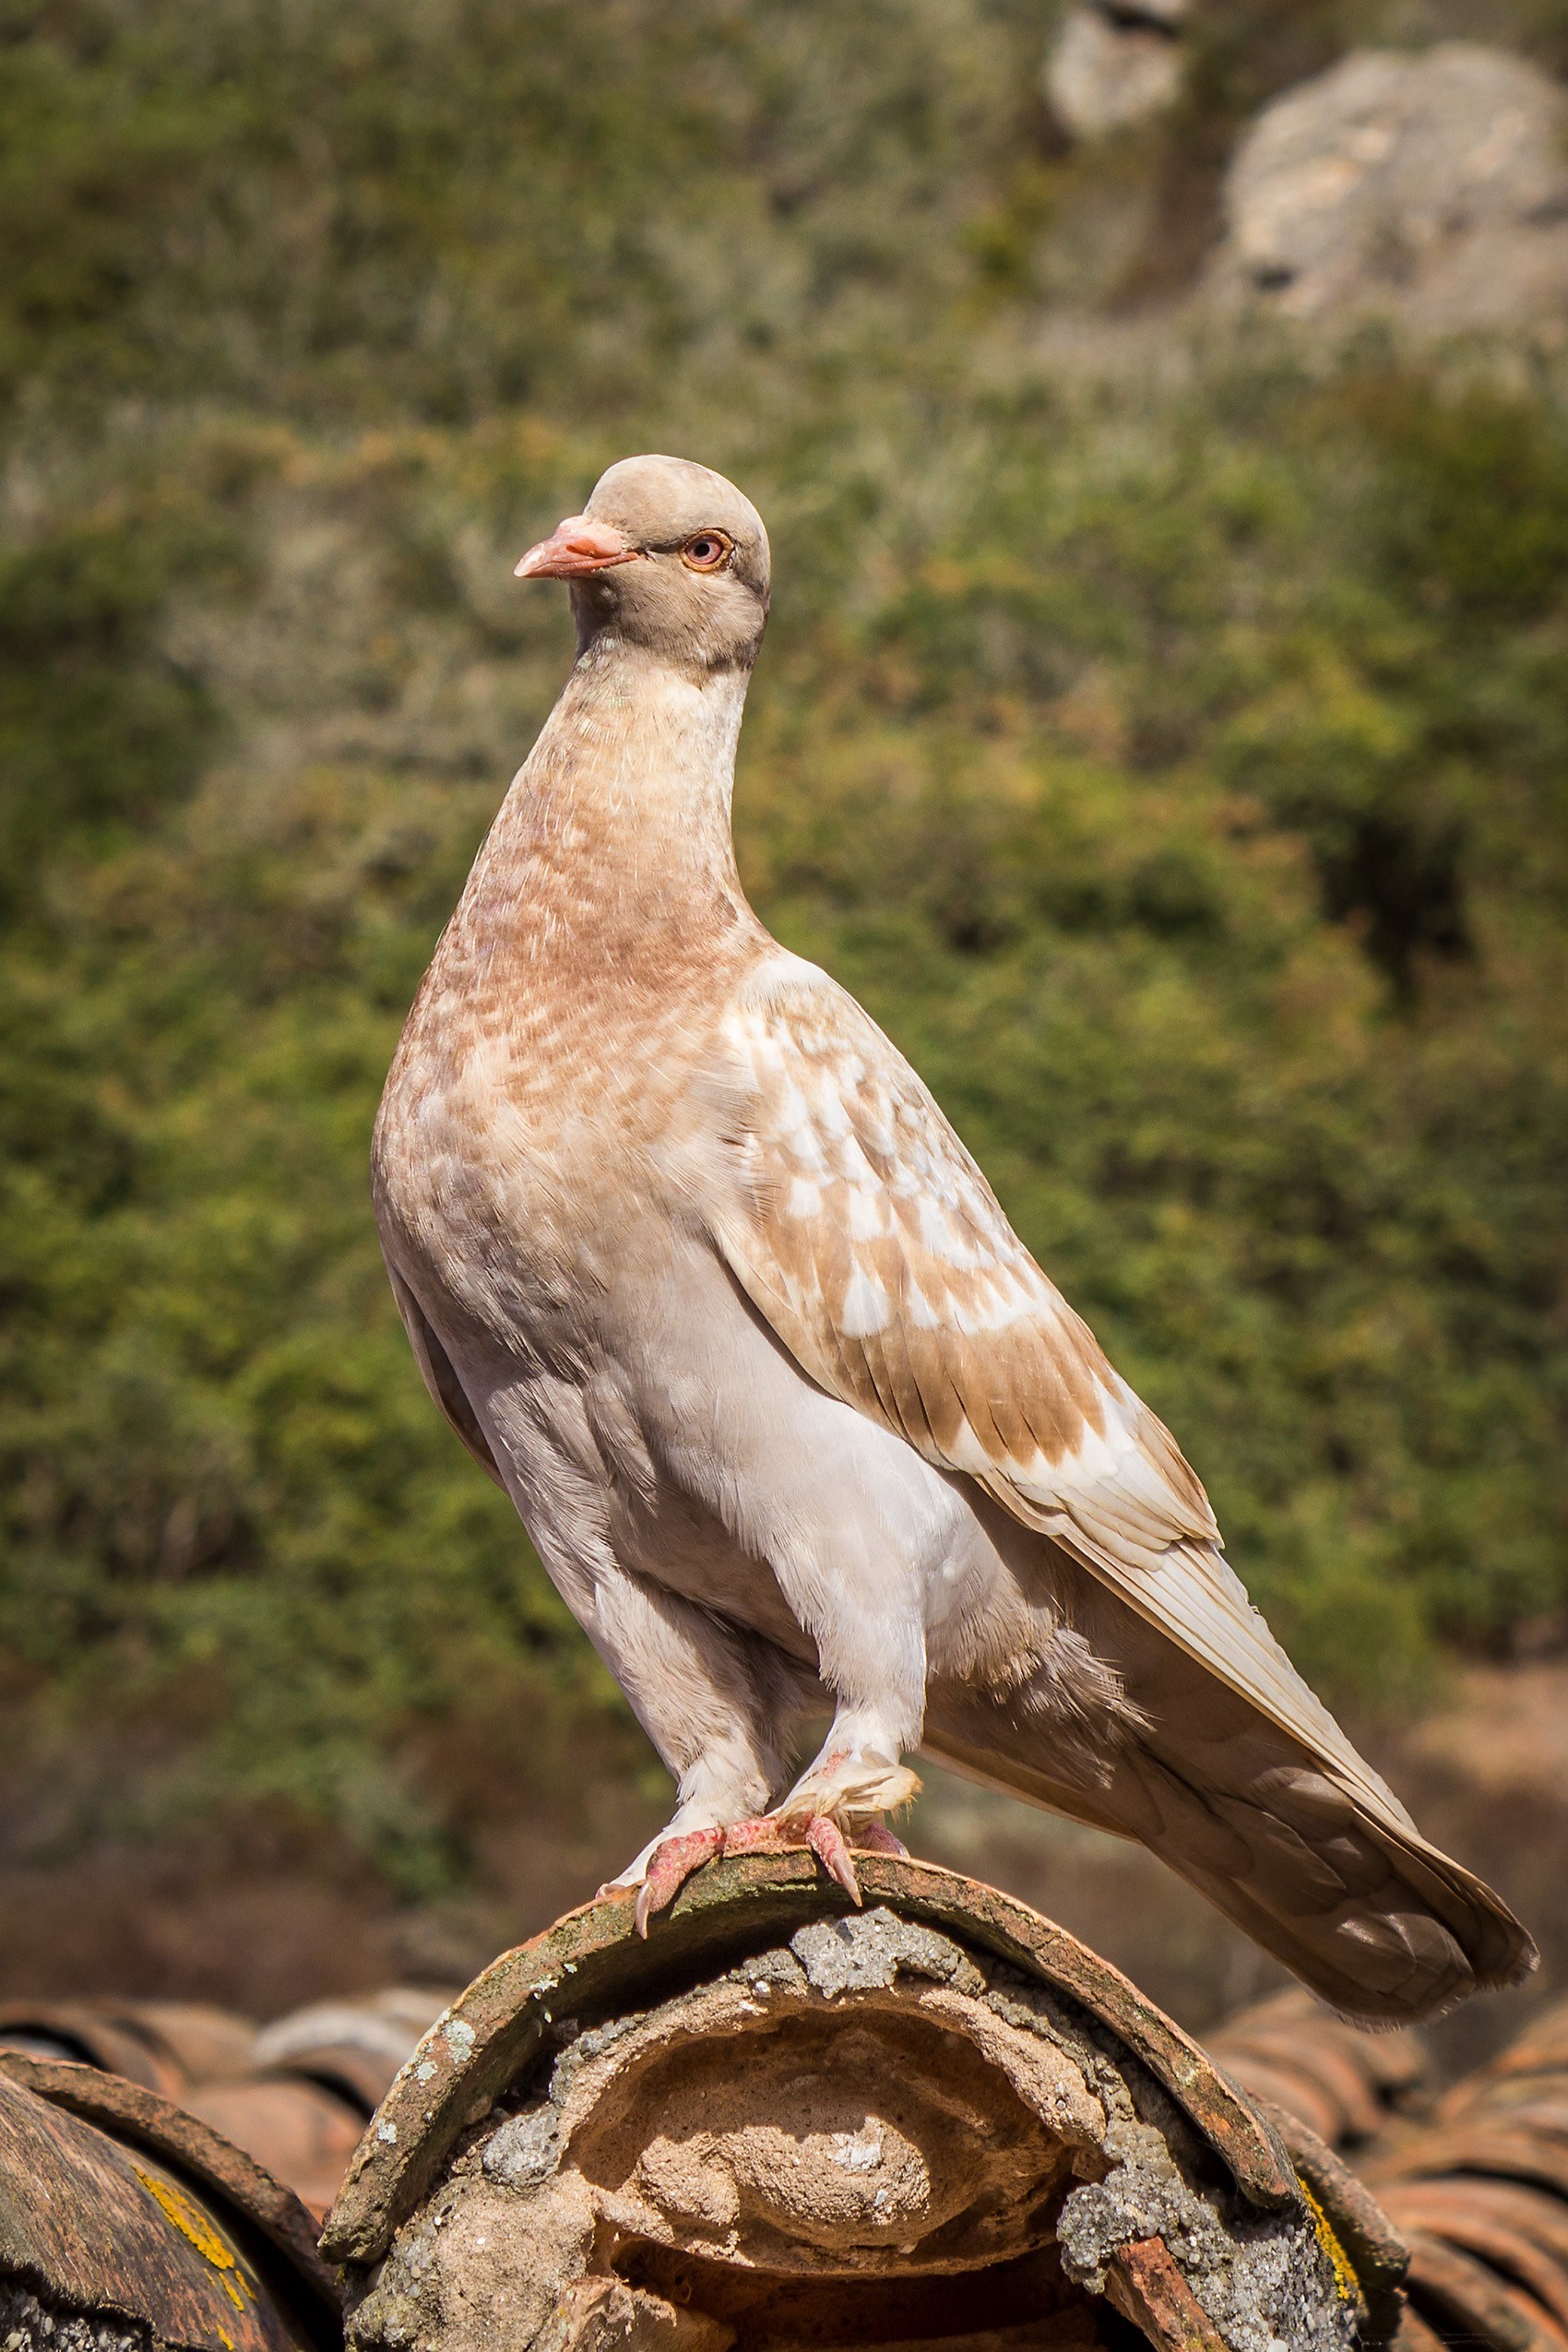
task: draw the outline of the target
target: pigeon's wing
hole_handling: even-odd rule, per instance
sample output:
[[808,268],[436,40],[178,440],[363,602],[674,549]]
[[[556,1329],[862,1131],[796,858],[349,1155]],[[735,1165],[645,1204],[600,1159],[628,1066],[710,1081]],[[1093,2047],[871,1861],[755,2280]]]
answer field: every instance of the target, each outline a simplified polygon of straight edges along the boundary
[[487,1440],[440,1339],[410,1287],[387,1259],[387,1269],[394,1296],[417,1364],[427,1389],[464,1446],[492,1479],[505,1490],[505,1482]]
[[916,1074],[853,999],[816,968],[781,952],[761,967],[725,1019],[719,1109],[731,1172],[712,1207],[716,1241],[744,1291],[815,1383],[899,1432],[932,1463],[969,1475],[1021,1522],[1040,1530],[1201,1664],[1332,1767],[1374,1813],[1407,1834],[1414,1824],[1297,1673],[1224,1560],[1209,1500],[1167,1430],[1111,1367],[1094,1337],[1015,1235],[981,1172]]
[[730,1009],[714,1069],[708,1142],[719,1140],[721,1173],[702,1185],[716,1241],[752,1302],[816,1384],[898,1432],[932,1463],[972,1478],[1021,1523],[1042,1533],[1090,1574],[1080,1616],[1135,1614],[1109,1638],[1145,1723],[1118,1745],[1100,1787],[1066,1785],[1055,1747],[1008,1694],[948,1681],[931,1694],[926,1744],[969,1773],[1144,1841],[1348,2014],[1389,2022],[1435,2012],[1479,1984],[1514,1982],[1534,1964],[1530,1941],[1492,1891],[1430,1846],[1292,1667],[1223,1560],[1208,1499],[1169,1433],[1128,1386],[1011,1229],[985,1180],[919,1078],[853,1000],[813,967],[779,953],[760,967]]

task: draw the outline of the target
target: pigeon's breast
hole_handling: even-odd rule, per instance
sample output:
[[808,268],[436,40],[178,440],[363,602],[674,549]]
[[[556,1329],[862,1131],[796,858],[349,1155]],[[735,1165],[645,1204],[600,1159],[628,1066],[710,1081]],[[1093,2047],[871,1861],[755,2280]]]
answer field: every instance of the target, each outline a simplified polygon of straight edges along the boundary
[[530,1019],[527,1004],[510,1003],[505,1018],[476,1016],[471,1006],[439,1001],[415,1008],[389,1075],[378,1119],[373,1160],[376,1214],[388,1255],[430,1306],[444,1296],[461,1315],[516,1340],[587,1313],[588,1302],[639,1245],[639,1231],[665,1224],[669,1147],[688,1115],[683,1056],[662,1023],[629,1024],[588,999]]

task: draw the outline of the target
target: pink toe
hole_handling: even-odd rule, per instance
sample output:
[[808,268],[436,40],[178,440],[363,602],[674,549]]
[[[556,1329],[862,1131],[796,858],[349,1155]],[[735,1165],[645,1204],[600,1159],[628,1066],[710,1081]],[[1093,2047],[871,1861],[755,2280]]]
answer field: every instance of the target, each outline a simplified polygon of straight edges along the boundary
[[724,1832],[717,1828],[699,1830],[663,1841],[654,1851],[636,1900],[636,1925],[637,1933],[646,1939],[651,1916],[670,1904],[691,1875],[722,1850]]
[[799,1835],[791,1836],[786,1824],[771,1815],[743,1820],[729,1824],[722,1833],[724,1856],[728,1857],[754,1853],[778,1853],[799,1846]]

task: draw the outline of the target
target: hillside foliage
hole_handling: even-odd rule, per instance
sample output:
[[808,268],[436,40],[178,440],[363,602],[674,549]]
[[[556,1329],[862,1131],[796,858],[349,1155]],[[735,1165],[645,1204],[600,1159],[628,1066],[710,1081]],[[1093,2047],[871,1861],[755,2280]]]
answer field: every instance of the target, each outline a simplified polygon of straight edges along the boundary
[[[43,1773],[53,1794],[28,1834],[57,1839],[217,1815],[327,1824],[411,1893],[460,1873],[475,1788],[540,1790],[618,1725],[617,1704],[517,1530],[425,1400],[383,1282],[364,1189],[369,1123],[401,1017],[478,842],[570,659],[564,599],[510,580],[511,563],[621,453],[670,446],[736,475],[773,529],[777,605],[742,744],[737,824],[747,885],[778,934],[855,988],[930,1079],[1029,1242],[1190,1452],[1255,1598],[1334,1696],[1366,1708],[1408,1700],[1444,1641],[1502,1646],[1568,1608],[1568,407],[1550,360],[1409,359],[1371,340],[1335,355],[1134,308],[1208,201],[1194,176],[1239,109],[1350,37],[1332,8],[1218,8],[1186,113],[1095,158],[1063,156],[1039,121],[1040,10],[1019,0],[9,0],[1,14],[0,992],[0,1668],[10,1776]],[[1515,31],[1560,63],[1568,20],[1541,10]],[[1091,324],[1067,356],[1044,329],[1071,304]]]

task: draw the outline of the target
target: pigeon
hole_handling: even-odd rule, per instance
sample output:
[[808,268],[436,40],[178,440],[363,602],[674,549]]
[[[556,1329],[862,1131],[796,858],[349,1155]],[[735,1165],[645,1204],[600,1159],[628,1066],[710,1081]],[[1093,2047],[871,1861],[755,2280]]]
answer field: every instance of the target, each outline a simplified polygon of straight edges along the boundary
[[[673,1818],[601,1895],[634,1888],[642,1932],[695,1870],[721,1854],[808,1847],[857,1900],[856,1851],[903,1851],[887,1822],[917,1791],[911,1753],[1150,1848],[1339,2012],[1364,2022],[1408,2022],[1531,1968],[1532,1942],[1497,1895],[1431,1844],[1293,1668],[1228,1563],[1204,1486],[1012,1229],[981,1171],[914,1070],[847,991],[769,935],[741,888],[730,811],[742,709],[769,609],[770,555],[764,522],[741,491],[702,464],[651,455],[612,465],[585,506],[522,557],[519,578],[568,581],[578,644],[568,682],[502,805],[417,995],[386,1082],[373,1147],[373,1198],[392,1287],[424,1383],[461,1442],[512,1499],[547,1573],[618,1683],[677,1786]],[[826,1718],[820,1750],[795,1774],[810,1728]]]

